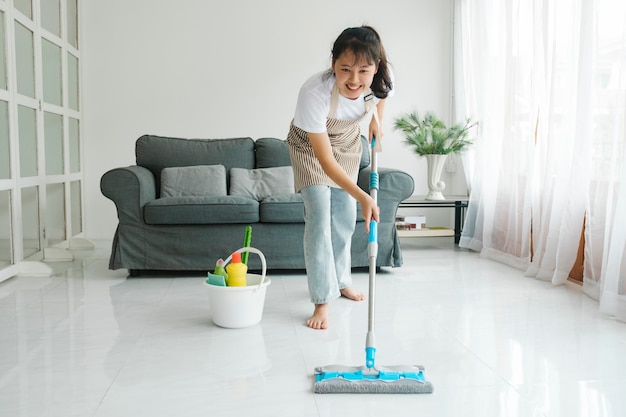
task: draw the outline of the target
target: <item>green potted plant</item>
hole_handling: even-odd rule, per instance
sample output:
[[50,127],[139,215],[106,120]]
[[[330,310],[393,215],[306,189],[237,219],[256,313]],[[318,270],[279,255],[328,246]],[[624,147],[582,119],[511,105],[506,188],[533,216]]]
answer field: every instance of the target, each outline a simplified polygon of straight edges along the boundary
[[426,113],[422,119],[416,111],[411,113],[407,113],[395,119],[394,124],[395,129],[403,132],[407,143],[413,147],[415,153],[422,156],[432,154],[436,154],[445,155],[462,151],[465,147],[472,144],[472,141],[467,139],[470,129],[477,124],[468,119],[463,123],[456,123],[449,127],[433,113]]
[[422,119],[417,112],[411,112],[396,118],[394,122],[394,128],[403,132],[406,143],[413,147],[414,152],[421,156],[426,156],[428,167],[428,181],[429,193],[426,197],[427,200],[446,200],[442,193],[445,188],[445,183],[440,179],[442,170],[446,159],[449,154],[458,153],[473,143],[468,137],[470,129],[476,125],[469,118],[463,123],[455,123],[449,127],[433,113],[426,113]]

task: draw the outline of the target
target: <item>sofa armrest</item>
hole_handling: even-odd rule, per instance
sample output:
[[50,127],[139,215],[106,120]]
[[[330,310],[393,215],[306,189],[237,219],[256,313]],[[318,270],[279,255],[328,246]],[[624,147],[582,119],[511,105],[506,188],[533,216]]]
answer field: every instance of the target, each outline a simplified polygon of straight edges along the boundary
[[[400,202],[406,199],[412,195],[414,190],[414,179],[407,173],[398,169],[388,168],[382,168],[378,167],[379,185],[378,193],[377,197],[381,211],[381,221],[389,221],[394,222],[397,208]],[[360,188],[369,193],[369,185],[371,168],[368,167],[361,170],[358,177],[358,184]],[[383,207],[395,207],[394,212],[383,213]],[[394,218],[382,218],[391,216]]]
[[113,201],[117,207],[118,217],[120,224],[126,224],[143,223],[143,206],[156,198],[156,183],[155,178],[151,171],[146,168],[139,166],[128,166],[130,167],[117,168],[110,170],[103,175],[100,182],[100,186],[102,194]]

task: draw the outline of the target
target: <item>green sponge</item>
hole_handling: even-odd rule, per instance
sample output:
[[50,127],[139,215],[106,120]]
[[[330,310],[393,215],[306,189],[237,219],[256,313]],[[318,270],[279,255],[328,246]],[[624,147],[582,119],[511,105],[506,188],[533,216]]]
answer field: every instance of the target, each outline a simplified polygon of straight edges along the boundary
[[207,275],[208,277],[206,281],[208,284],[218,286],[226,286],[226,281],[224,276],[220,275],[216,275],[209,272]]

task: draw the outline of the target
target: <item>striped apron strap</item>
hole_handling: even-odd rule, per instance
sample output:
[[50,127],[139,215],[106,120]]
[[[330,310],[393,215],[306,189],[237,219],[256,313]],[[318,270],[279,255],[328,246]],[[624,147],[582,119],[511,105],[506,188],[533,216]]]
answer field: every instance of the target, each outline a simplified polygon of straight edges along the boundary
[[[375,101],[374,100],[374,96],[370,89],[369,93],[364,96],[365,101],[366,105],[366,115],[373,111],[373,115],[380,132],[380,122]],[[382,152],[382,143],[381,138],[376,138],[376,141],[374,145],[374,152]]]
[[[373,111],[373,115],[376,122],[380,130],[380,122],[374,99],[374,96],[370,89],[368,89],[364,96],[366,111],[365,117]],[[335,83],[332,90],[331,95],[331,99],[329,111],[328,118],[332,119],[336,119],[336,114],[338,103],[339,92],[337,84]],[[381,140],[377,140],[374,148],[376,152],[382,152]]]

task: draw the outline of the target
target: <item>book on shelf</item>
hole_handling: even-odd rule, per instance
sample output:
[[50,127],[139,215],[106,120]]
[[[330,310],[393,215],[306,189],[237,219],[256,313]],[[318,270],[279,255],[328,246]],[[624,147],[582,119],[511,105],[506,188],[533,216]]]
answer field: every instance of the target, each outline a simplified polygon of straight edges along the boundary
[[396,226],[397,230],[420,230],[426,228],[426,216],[403,216],[401,217],[396,217]]

